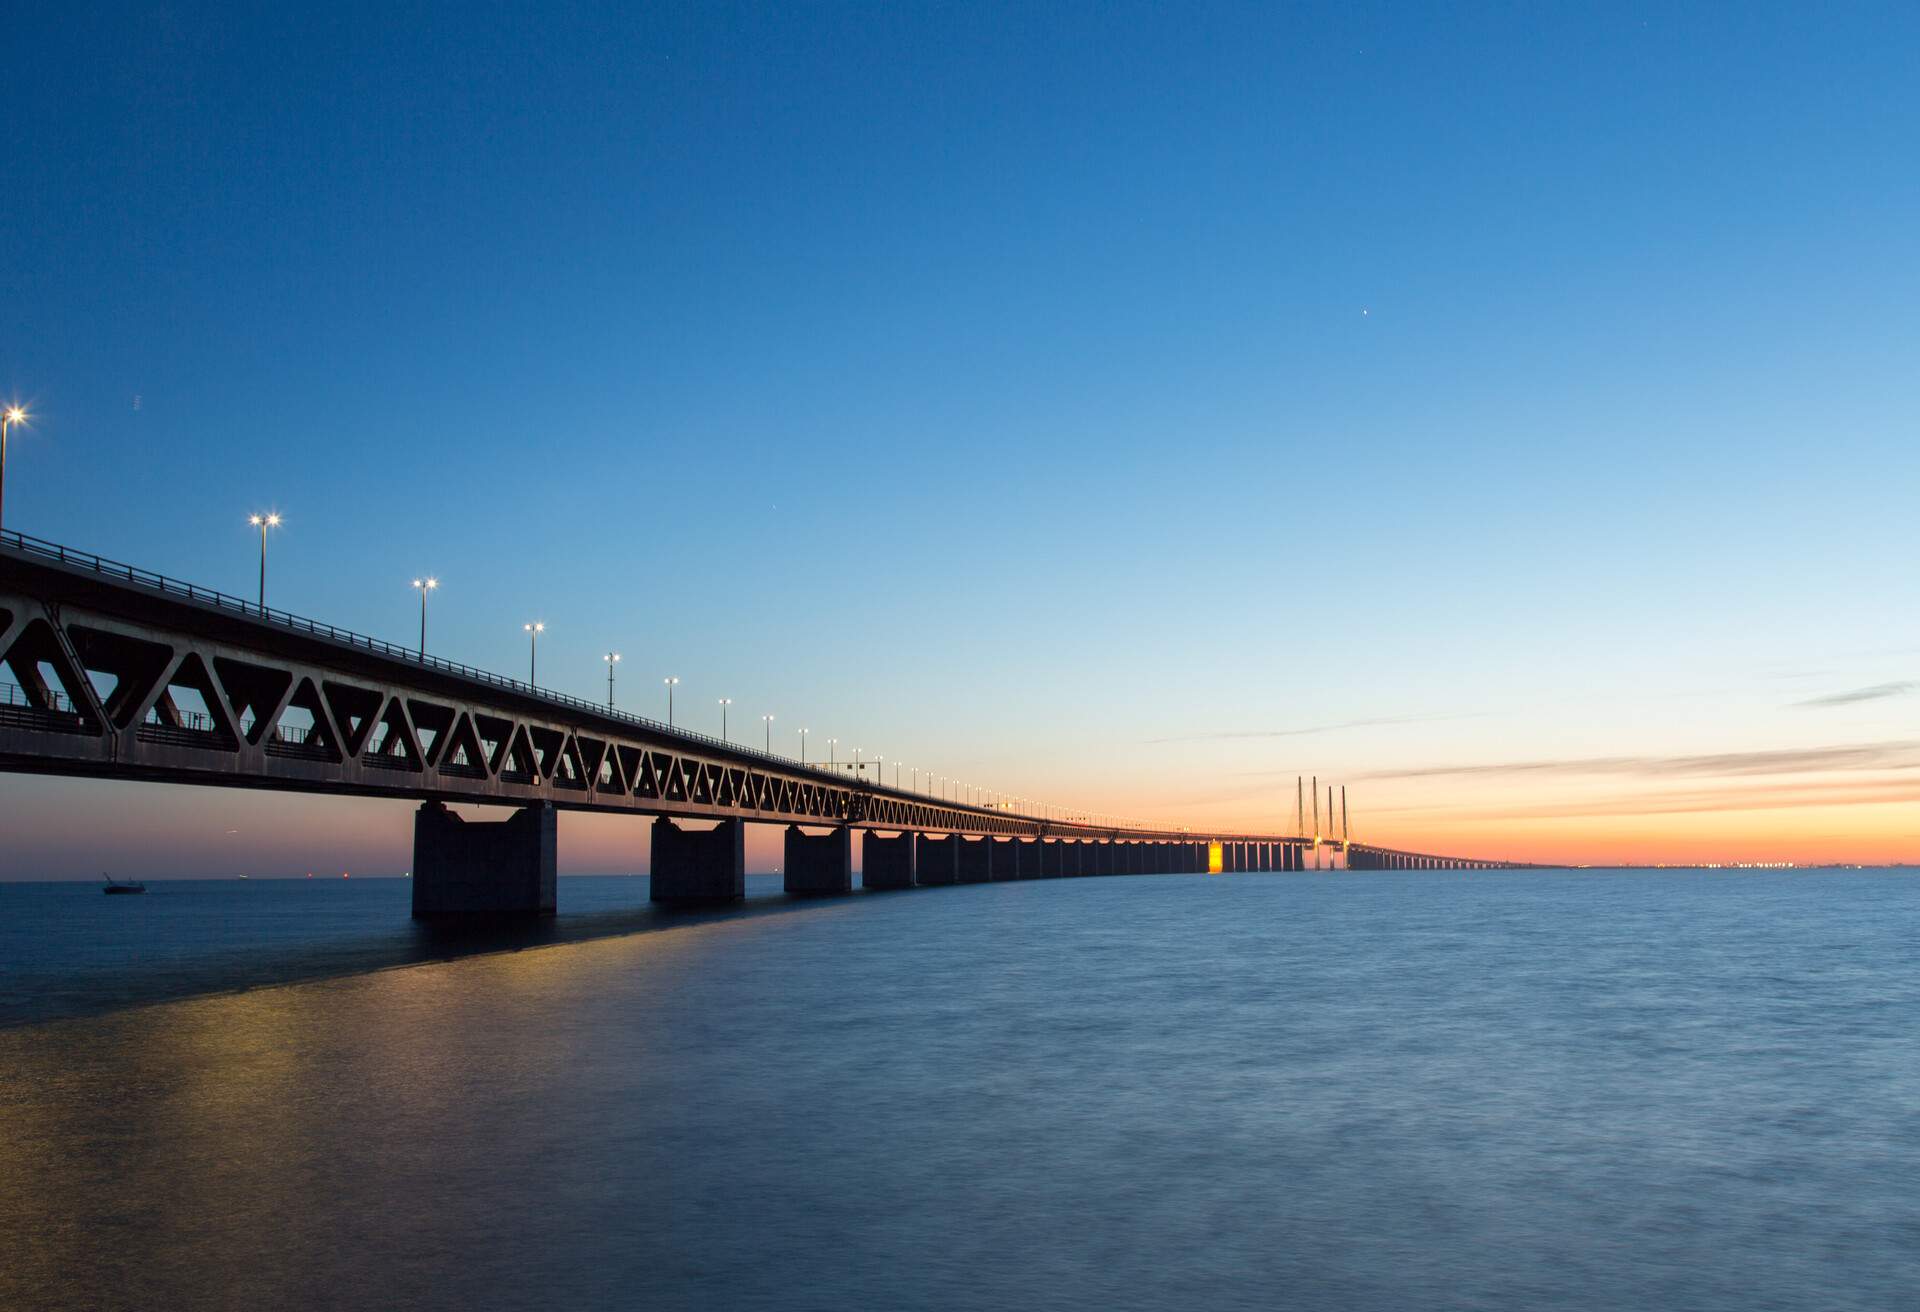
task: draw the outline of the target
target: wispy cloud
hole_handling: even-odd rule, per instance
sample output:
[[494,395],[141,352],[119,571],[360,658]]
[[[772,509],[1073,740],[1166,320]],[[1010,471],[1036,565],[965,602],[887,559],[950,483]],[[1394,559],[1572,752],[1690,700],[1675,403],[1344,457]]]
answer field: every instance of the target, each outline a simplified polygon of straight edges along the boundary
[[1562,821],[1570,819],[1771,810],[1845,806],[1909,804],[1920,800],[1920,785],[1911,780],[1835,781],[1768,784],[1742,784],[1668,792],[1645,792],[1504,806],[1462,808],[1451,806],[1382,807],[1374,815],[1410,815],[1423,812],[1427,823],[1449,825],[1512,821]]
[[1321,734],[1353,729],[1408,724],[1441,722],[1484,717],[1485,712],[1358,719],[1319,725],[1274,729],[1215,731],[1146,740],[1151,746],[1183,742],[1278,739]]
[[1792,704],[1800,708],[1826,708],[1843,706],[1900,696],[1911,692],[1920,687],[1920,682],[1910,681],[1895,681],[1849,690]]
[[1805,773],[1839,770],[1920,769],[1920,742],[1905,740],[1876,743],[1698,755],[1593,757],[1465,765],[1445,765],[1376,772],[1361,777],[1372,780],[1483,776],[1583,776],[1628,775],[1648,777],[1727,776]]

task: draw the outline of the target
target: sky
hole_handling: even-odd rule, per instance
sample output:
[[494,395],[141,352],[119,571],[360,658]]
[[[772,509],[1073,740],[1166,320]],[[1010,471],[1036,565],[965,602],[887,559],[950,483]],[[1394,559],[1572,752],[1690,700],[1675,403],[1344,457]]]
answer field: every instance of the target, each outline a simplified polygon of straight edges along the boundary
[[[1555,862],[1920,859],[1920,619],[1912,606],[1920,360],[1920,11],[1909,5],[690,5],[131,7],[28,3],[11,10],[0,231],[0,385],[35,413],[8,450],[6,526],[244,595],[255,586],[254,510],[285,515],[268,548],[271,604],[400,642],[415,638],[417,574],[437,573],[429,646],[475,666],[523,673],[525,621],[541,619],[540,682],[584,697],[604,694],[604,652],[620,650],[620,703],[659,716],[673,674],[680,723],[715,732],[727,696],[735,735],[797,750],[797,731],[1004,792],[1203,829],[1292,828],[1297,774],[1348,786],[1354,837],[1418,850]],[[0,877],[396,871],[410,862],[405,804],[0,776]],[[644,869],[644,821],[566,816],[563,871]]]

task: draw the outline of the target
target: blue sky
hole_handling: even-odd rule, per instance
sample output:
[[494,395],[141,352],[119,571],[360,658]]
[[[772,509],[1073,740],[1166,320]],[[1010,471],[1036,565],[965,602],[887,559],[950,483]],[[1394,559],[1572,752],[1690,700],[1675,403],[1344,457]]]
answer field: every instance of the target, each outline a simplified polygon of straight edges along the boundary
[[[1816,708],[1797,703],[1904,680],[1920,635],[1910,609],[1920,297],[1920,91],[1911,75],[1920,15],[1907,6],[703,6],[330,8],[316,13],[30,5],[15,15],[3,112],[12,146],[0,242],[0,379],[38,415],[10,455],[7,525],[243,593],[256,566],[245,514],[278,507],[269,592],[277,605],[404,641],[414,633],[413,575],[436,570],[432,646],[490,669],[521,670],[524,620],[543,618],[542,682],[592,696],[609,646],[622,650],[623,701],[657,713],[662,675],[680,675],[684,723],[717,728],[717,696],[757,734],[760,715],[1009,791],[1204,825],[1291,816],[1294,772],[1352,779],[1378,836],[1561,858],[1853,848],[1920,855],[1920,808],[1884,798],[1721,813],[1630,809],[1664,784],[1562,773],[1384,777],[1409,769],[1778,751],[1920,738],[1920,702],[1904,693]],[[21,825],[92,786],[6,781],[0,816]],[[374,809],[192,793],[195,808],[321,808],[337,820]],[[51,835],[4,874],[98,862]],[[230,858],[270,869],[296,858],[270,844]]]

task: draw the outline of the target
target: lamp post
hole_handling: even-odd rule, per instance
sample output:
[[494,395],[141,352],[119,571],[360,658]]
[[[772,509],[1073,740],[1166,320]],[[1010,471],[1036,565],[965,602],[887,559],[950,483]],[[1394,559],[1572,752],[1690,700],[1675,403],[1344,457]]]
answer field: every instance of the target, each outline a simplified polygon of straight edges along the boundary
[[608,709],[611,714],[615,706],[614,693],[614,685],[615,667],[622,657],[618,652],[608,652],[602,657],[607,666],[608,688]]
[[421,602],[419,653],[421,661],[425,660],[425,649],[427,602],[428,594],[437,588],[438,584],[437,578],[429,576],[424,578],[417,578],[412,581],[412,586],[420,592]]
[[668,707],[669,715],[668,722],[670,729],[674,724],[674,689],[680,681],[677,676],[668,676],[663,681],[668,693]]
[[733,700],[729,698],[719,698],[718,703],[722,711],[723,723],[723,729],[722,738],[723,742],[729,741],[727,724],[728,710]]
[[529,687],[537,686],[536,676],[537,638],[544,630],[544,623],[536,621],[522,625],[523,629],[528,633],[530,645]]
[[765,727],[765,753],[771,757],[771,725],[776,717],[771,714],[767,714],[762,716]]
[[827,741],[829,746],[829,763],[830,769],[834,767],[836,763],[835,756],[835,749],[838,739],[830,737]]
[[28,414],[20,405],[13,405],[0,412],[0,510],[3,510],[7,439],[12,426],[26,422]]
[[265,614],[264,593],[266,569],[267,530],[271,527],[278,527],[282,522],[281,517],[276,511],[264,514],[257,513],[250,516],[248,522],[259,529],[260,543],[258,608]]
[[806,746],[806,738],[809,730],[803,727],[798,730],[800,746],[799,760],[799,764],[804,766],[806,762],[805,754]]

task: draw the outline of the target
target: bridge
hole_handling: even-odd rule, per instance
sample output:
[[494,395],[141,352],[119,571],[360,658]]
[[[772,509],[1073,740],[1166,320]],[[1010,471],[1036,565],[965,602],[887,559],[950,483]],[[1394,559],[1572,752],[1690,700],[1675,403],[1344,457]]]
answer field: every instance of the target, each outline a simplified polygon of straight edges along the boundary
[[[0,531],[0,678],[0,771],[415,799],[413,914],[553,913],[559,811],[629,812],[651,818],[652,898],[669,903],[724,901],[744,896],[744,825],[785,825],[785,889],[794,894],[845,894],[853,888],[852,836],[860,834],[862,884],[873,889],[1089,875],[1304,870],[1342,858],[1348,869],[1492,869],[1514,863],[1437,856],[1299,835],[1194,832],[953,800],[714,739],[17,533]],[[472,822],[447,809],[450,802],[515,807],[505,821]]]

